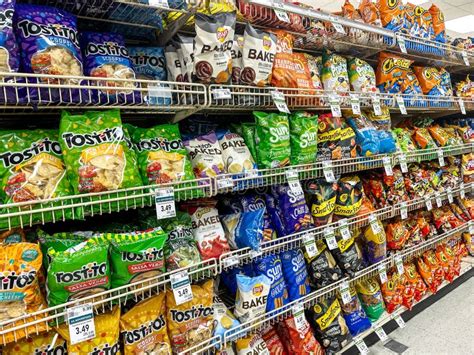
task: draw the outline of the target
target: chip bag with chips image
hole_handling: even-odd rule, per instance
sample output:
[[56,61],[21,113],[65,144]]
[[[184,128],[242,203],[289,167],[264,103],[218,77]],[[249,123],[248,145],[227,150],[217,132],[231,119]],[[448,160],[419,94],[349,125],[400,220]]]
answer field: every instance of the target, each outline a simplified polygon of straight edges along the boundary
[[204,178],[213,177],[225,173],[225,167],[222,154],[222,150],[219,144],[218,139],[214,131],[209,132],[209,133],[184,141],[184,145],[188,153],[192,163],[194,173],[197,178]]
[[356,283],[356,289],[360,299],[362,306],[371,322],[377,321],[382,315],[385,311],[385,307],[380,287],[378,283],[374,278],[370,278],[372,279],[363,280]]
[[123,339],[125,355],[140,354],[147,354],[166,355],[171,354],[171,347],[167,332],[166,311],[166,305],[165,301],[166,293],[162,292],[157,295],[139,302],[124,314],[120,317],[120,329]]
[[248,336],[241,338],[236,341],[237,355],[260,354],[270,354],[266,343],[262,337],[258,334],[249,334]]
[[265,313],[269,293],[272,282],[266,275],[262,274],[256,277],[252,277],[241,274],[236,274],[237,288],[236,303],[234,313],[239,319],[242,322],[246,322]]
[[4,355],[31,354],[45,354],[60,355],[67,354],[66,345],[66,341],[54,331],[47,332],[32,336],[28,338],[20,340],[16,342],[8,344],[1,350]]

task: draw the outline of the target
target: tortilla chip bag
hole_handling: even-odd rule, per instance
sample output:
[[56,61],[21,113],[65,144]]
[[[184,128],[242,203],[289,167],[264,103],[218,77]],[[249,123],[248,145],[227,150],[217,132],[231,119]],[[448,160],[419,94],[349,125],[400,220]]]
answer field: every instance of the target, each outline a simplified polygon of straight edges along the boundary
[[[427,287],[425,283],[422,278],[418,272],[414,262],[404,263],[405,286],[405,294],[408,287],[413,288],[413,295],[411,296],[415,301],[419,302],[425,293],[426,293]],[[408,296],[406,300],[404,295],[404,304],[407,308],[411,309],[413,302],[405,304],[408,300]],[[411,294],[411,292],[408,293]]]
[[123,336],[124,348],[125,354],[171,354],[171,347],[167,332],[165,295],[167,294],[163,292],[157,295],[142,301],[137,304],[127,312],[120,317],[120,329]]
[[399,275],[398,272],[391,272],[387,273],[387,281],[381,285],[381,290],[386,309],[388,313],[392,313],[402,305],[403,301],[403,294],[404,290],[403,279],[403,275]]
[[[47,354],[58,355],[67,354],[66,345],[66,341],[55,332],[51,330],[50,332],[44,333],[20,340],[14,343],[7,344],[3,349],[3,355],[32,354]],[[50,345],[54,342],[53,346]]]
[[96,337],[73,345],[71,341],[68,324],[64,324],[57,328],[58,333],[67,341],[67,350],[69,354],[120,354],[119,333],[120,308],[116,305],[111,312],[95,315],[94,320]]

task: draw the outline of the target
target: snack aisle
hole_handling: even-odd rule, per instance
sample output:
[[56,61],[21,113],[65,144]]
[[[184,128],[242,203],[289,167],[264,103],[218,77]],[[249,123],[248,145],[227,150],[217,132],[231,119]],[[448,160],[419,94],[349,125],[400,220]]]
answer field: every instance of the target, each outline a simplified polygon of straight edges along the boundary
[[364,339],[393,319],[403,325],[403,313],[472,269],[462,258],[473,254],[474,212],[474,86],[468,76],[474,72],[473,39],[451,39],[445,33],[443,15],[434,4],[429,10],[399,1],[341,2],[341,12],[332,14],[298,3],[256,0],[184,1],[180,0],[36,1],[7,0],[0,3],[2,37],[0,163],[1,304],[0,335],[2,354],[48,352],[131,354],[330,354],[343,352],[355,345],[361,354],[368,351]]

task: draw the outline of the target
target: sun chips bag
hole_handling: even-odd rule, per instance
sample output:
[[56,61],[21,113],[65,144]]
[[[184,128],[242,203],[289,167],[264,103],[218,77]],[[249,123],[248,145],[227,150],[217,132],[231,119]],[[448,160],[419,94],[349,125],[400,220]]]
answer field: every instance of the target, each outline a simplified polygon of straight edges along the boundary
[[292,165],[309,164],[316,162],[318,127],[318,117],[307,112],[296,112],[291,114],[289,119],[291,151],[290,160]]

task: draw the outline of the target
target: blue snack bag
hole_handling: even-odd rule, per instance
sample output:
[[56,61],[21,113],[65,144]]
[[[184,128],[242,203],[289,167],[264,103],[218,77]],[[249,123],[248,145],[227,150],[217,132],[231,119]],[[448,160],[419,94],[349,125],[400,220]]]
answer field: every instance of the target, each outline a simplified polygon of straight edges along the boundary
[[309,284],[309,279],[303,254],[300,249],[283,251],[280,255],[282,265],[284,278],[286,282],[290,301],[294,301],[310,293],[311,291]]
[[266,311],[269,312],[277,309],[285,305],[289,302],[288,297],[288,293],[285,280],[283,276],[282,263],[280,257],[273,254],[254,260],[254,270],[257,275],[266,275],[271,281],[271,285],[266,307]]
[[362,307],[357,295],[355,288],[350,285],[349,290],[351,297],[351,301],[345,305],[342,301],[340,303],[344,319],[351,335],[355,336],[371,328],[371,323],[366,313]]
[[265,199],[268,213],[270,217],[273,226],[276,232],[278,237],[285,237],[286,233],[284,225],[282,212],[279,208],[277,200],[273,195],[269,194],[265,194]]
[[257,209],[259,210],[231,214],[223,216],[221,219],[229,245],[233,250],[247,247],[257,251],[259,250],[263,235],[263,221],[264,209]]
[[276,238],[276,233],[272,225],[270,217],[267,210],[264,196],[255,194],[251,192],[250,194],[244,195],[241,200],[241,203],[244,211],[253,211],[259,209],[264,209],[263,222],[263,240],[268,241]]
[[252,264],[244,264],[244,265],[231,268],[226,270],[221,273],[220,278],[222,282],[227,288],[234,297],[237,292],[237,285],[236,276],[239,274],[245,275],[249,277],[254,277],[254,272]]

